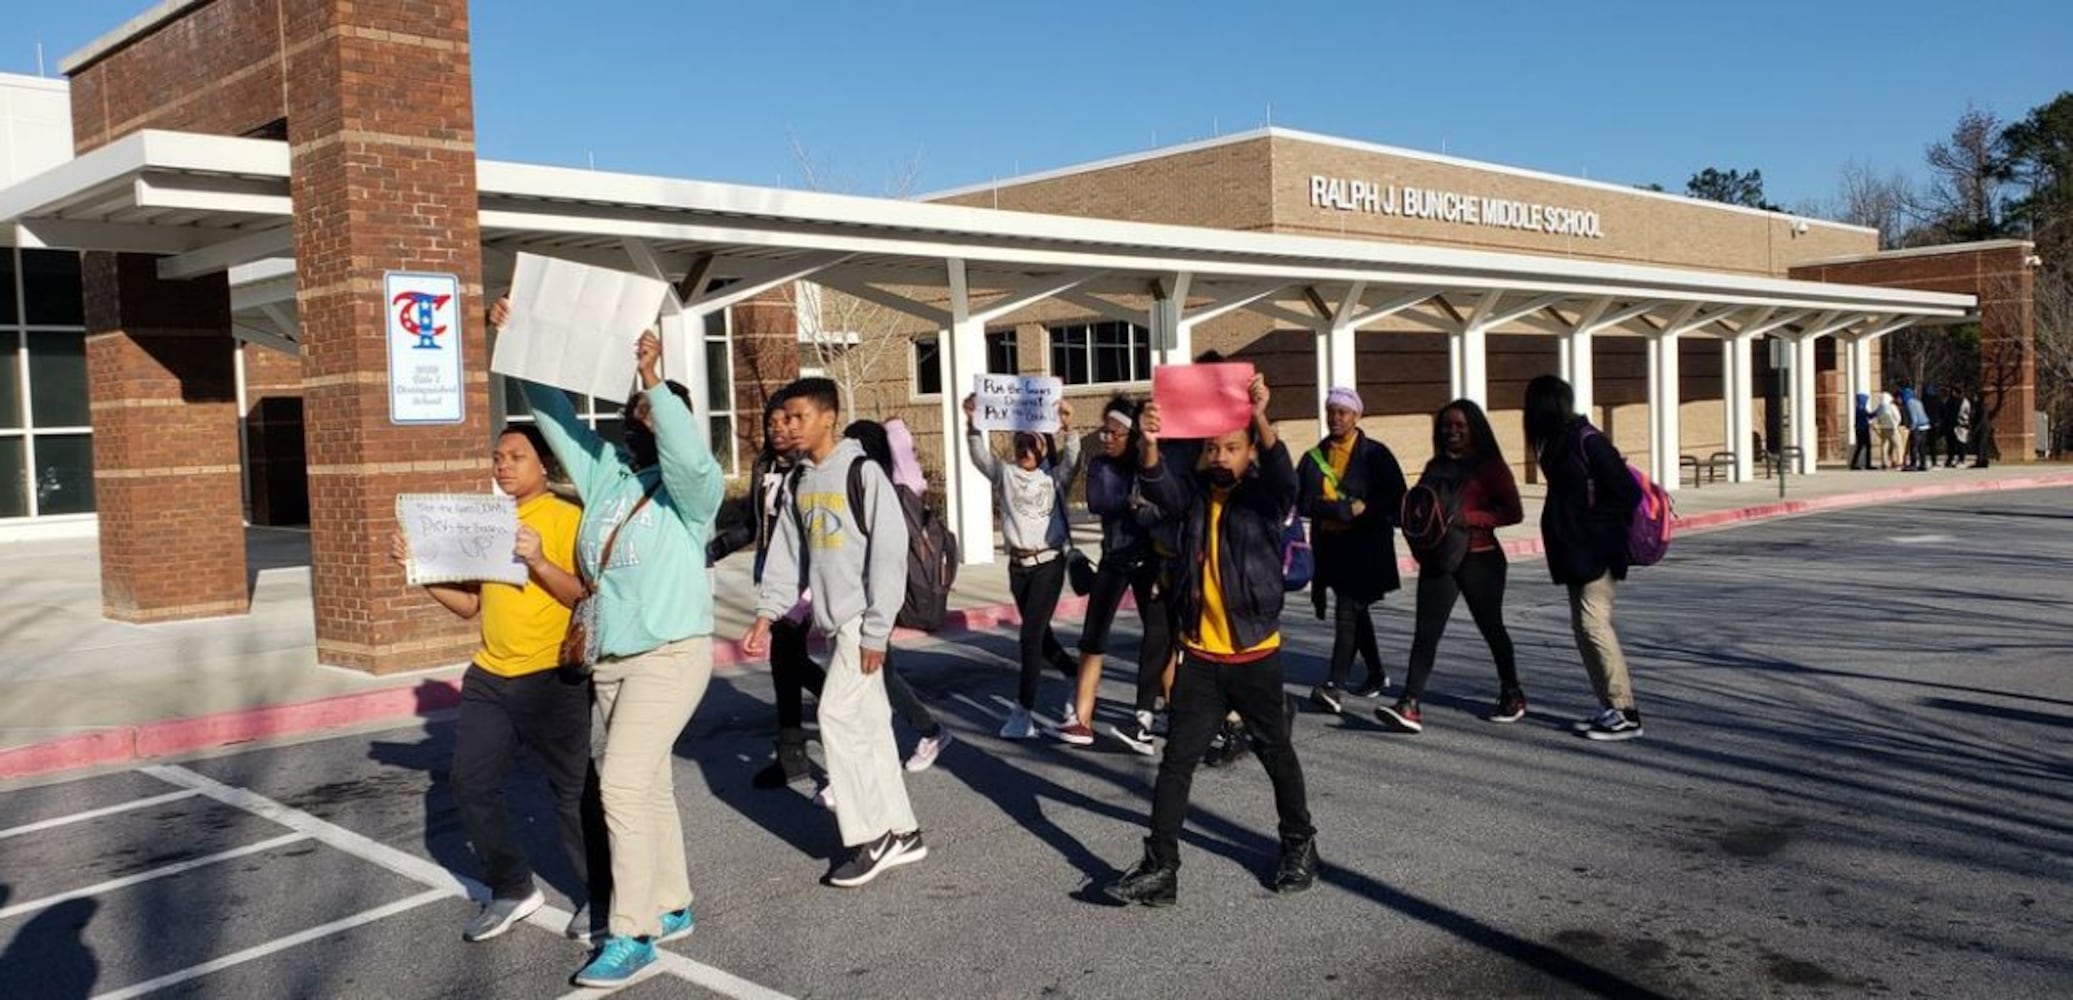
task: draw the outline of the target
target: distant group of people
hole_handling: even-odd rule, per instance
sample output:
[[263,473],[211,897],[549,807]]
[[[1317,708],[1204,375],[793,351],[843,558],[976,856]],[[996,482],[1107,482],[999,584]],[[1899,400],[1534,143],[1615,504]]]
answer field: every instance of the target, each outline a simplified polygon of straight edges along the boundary
[[1984,395],[1954,386],[1925,385],[1919,395],[1909,380],[1875,394],[1857,393],[1853,414],[1855,442],[1848,467],[1854,470],[1926,471],[1941,462],[1944,468],[1956,468],[1971,454],[1974,469],[1990,466],[1989,414]]
[[[505,428],[492,455],[498,487],[517,501],[526,584],[430,585],[438,604],[481,623],[482,645],[465,677],[452,778],[466,834],[484,867],[490,897],[462,933],[473,942],[498,936],[545,904],[506,815],[502,788],[520,744],[534,749],[555,792],[563,844],[589,895],[565,933],[597,946],[573,981],[594,988],[621,985],[656,959],[656,944],[691,933],[696,923],[670,752],[711,681],[714,635],[711,564],[740,549],[754,549],[755,619],[740,645],[772,665],[777,754],[752,780],[761,789],[813,782],[847,849],[825,881],[854,888],[929,855],[904,777],[930,768],[952,739],[893,666],[893,629],[915,611],[917,568],[942,557],[910,431],[897,421],[842,423],[840,393],[829,379],[801,378],[771,398],[744,515],[723,528],[723,477],[684,386],[660,378],[661,343],[649,333],[636,348],[641,387],[627,402],[623,447],[585,426],[559,389],[525,386],[536,423]],[[1102,889],[1118,902],[1164,907],[1178,899],[1179,840],[1196,768],[1250,751],[1268,771],[1279,816],[1275,891],[1297,893],[1315,885],[1320,863],[1285,683],[1283,614],[1291,546],[1308,518],[1316,560],[1312,605],[1335,629],[1330,666],[1309,700],[1336,714],[1350,697],[1381,698],[1389,686],[1377,639],[1376,606],[1399,586],[1395,540],[1401,530],[1419,566],[1412,653],[1402,692],[1375,713],[1392,730],[1417,734],[1438,644],[1456,601],[1466,602],[1499,674],[1491,721],[1516,722],[1528,709],[1503,611],[1508,564],[1495,532],[1524,516],[1517,486],[1481,407],[1456,399],[1433,415],[1433,455],[1409,483],[1391,450],[1359,429],[1363,401],[1350,387],[1330,391],[1326,437],[1296,458],[1268,417],[1271,388],[1255,375],[1247,426],[1194,442],[1163,439],[1159,404],[1118,397],[1104,405],[1083,467],[1070,403],[1059,406],[1059,434],[1016,433],[1004,458],[978,430],[966,439],[967,460],[992,484],[1020,623],[1017,695],[1000,737],[1035,738],[1042,675],[1055,670],[1071,682],[1051,735],[1072,746],[1094,744],[1099,685],[1123,596],[1132,595],[1141,631],[1131,706],[1105,733],[1136,753],[1160,756],[1142,858]],[[1629,740],[1642,730],[1612,614],[1616,582],[1626,575],[1625,533],[1641,490],[1612,443],[1576,413],[1568,384],[1546,375],[1530,383],[1523,402],[1525,438],[1549,486],[1541,522],[1551,577],[1568,591],[1573,630],[1600,708],[1574,728],[1594,740]],[[1099,558],[1078,554],[1069,530],[1067,495],[1084,467],[1087,507],[1102,521]],[[1068,584],[1089,597],[1075,658],[1055,634],[1055,611]],[[804,692],[815,694],[825,781],[808,755]],[[891,723],[895,710],[916,733],[915,751],[902,761]],[[826,637],[826,666],[812,659],[809,636]],[[1350,687],[1356,657],[1367,675]]]

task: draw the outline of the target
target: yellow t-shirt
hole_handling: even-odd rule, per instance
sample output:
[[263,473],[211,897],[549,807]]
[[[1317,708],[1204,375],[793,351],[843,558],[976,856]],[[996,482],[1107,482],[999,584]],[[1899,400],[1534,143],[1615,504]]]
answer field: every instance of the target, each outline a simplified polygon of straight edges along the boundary
[[1196,651],[1213,656],[1239,656],[1264,653],[1278,648],[1282,641],[1278,630],[1253,646],[1243,650],[1237,650],[1224,600],[1219,557],[1219,528],[1229,490],[1212,489],[1209,507],[1208,537],[1200,615],[1195,634],[1188,639],[1188,645]]
[[[560,647],[570,620],[570,611],[531,577],[522,587],[488,581],[481,585],[480,615],[482,646],[473,661],[488,672],[505,677],[517,677],[557,667]],[[582,509],[552,494],[544,494],[518,508],[519,521],[539,533],[547,560],[565,570],[574,572],[574,551]]]

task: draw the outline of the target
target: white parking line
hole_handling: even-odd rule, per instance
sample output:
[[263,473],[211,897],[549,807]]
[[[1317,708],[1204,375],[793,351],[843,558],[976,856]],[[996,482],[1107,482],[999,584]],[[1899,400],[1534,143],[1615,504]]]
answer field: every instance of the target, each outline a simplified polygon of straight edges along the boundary
[[310,839],[307,834],[292,833],[225,851],[164,866],[139,873],[0,909],[0,920],[50,907],[69,900],[86,898],[129,886],[167,877],[235,858]]
[[0,830],[0,840],[143,808],[154,806],[195,796],[197,792],[190,789],[150,797]]
[[94,1000],[125,1000],[219,971],[365,924],[374,922],[434,902],[450,898],[451,893],[441,890],[427,890],[411,897],[224,956],[134,985],[96,995]]
[[[473,879],[462,877],[436,864],[286,806],[244,788],[227,785],[178,765],[154,765],[138,769],[144,773],[270,820],[324,844],[384,868],[450,896],[487,899],[487,888]],[[672,952],[658,949],[656,965],[665,971],[711,991],[740,1000],[794,1000],[785,994]],[[572,915],[567,911],[551,905],[541,907],[525,921],[559,936]],[[582,995],[595,997],[609,995],[608,990],[588,990]]]

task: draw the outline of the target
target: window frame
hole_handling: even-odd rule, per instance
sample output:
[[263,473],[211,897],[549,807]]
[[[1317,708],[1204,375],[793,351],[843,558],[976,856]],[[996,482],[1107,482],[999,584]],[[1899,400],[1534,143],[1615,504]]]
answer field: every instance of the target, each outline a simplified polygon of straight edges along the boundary
[[[84,349],[86,330],[82,324],[29,323],[27,313],[28,268],[23,253],[37,248],[0,247],[0,253],[8,256],[12,280],[4,290],[8,308],[0,317],[0,351],[10,352],[17,360],[16,388],[21,409],[19,427],[0,427],[0,439],[21,441],[23,459],[21,487],[25,512],[14,515],[0,515],[0,526],[95,519],[98,515],[98,490],[88,510],[46,515],[37,485],[37,444],[39,438],[84,437],[89,448],[88,485],[93,486],[91,405],[90,400],[87,425],[60,424],[44,426],[36,422],[33,369],[29,346],[32,334],[54,334],[76,336]],[[91,374],[82,388],[90,393]],[[63,250],[42,252],[64,254]],[[76,265],[78,254],[71,255]]]
[[[1090,320],[1082,322],[1051,324],[1045,326],[1046,349],[1045,356],[1047,374],[1060,378],[1067,388],[1140,388],[1149,384],[1154,363],[1151,350],[1151,330],[1146,326],[1114,320]],[[1127,357],[1127,379],[1107,380],[1101,378],[1096,350],[1116,351],[1117,344],[1101,344],[1098,331],[1112,331],[1118,327],[1127,331],[1127,341],[1121,346]],[[1068,352],[1079,350],[1086,375],[1083,381],[1073,381],[1070,363],[1062,372],[1057,363],[1061,347]],[[1083,340],[1078,344],[1058,344],[1061,335]]]

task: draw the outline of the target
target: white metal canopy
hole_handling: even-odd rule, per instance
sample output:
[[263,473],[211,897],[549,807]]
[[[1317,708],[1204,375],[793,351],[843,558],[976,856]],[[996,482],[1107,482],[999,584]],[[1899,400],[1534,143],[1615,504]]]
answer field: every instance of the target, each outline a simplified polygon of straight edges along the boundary
[[[1870,344],[1908,325],[1965,318],[1975,306],[1972,296],[1761,277],[1547,256],[1092,219],[486,161],[476,165],[486,276],[492,287],[507,277],[514,253],[531,251],[638,270],[676,282],[683,296],[665,308],[665,336],[683,337],[703,315],[780,284],[804,279],[893,308],[945,330],[942,384],[959,387],[984,368],[984,326],[1046,298],[1158,328],[1163,362],[1188,358],[1192,327],[1237,310],[1317,332],[1319,406],[1328,385],[1356,383],[1354,334],[1386,320],[1449,336],[1453,395],[1483,400],[1486,386],[1485,338],[1495,330],[1560,336],[1562,374],[1577,387],[1579,408],[1591,407],[1591,339],[1600,332],[1642,336],[1649,340],[1652,468],[1675,470],[1678,456],[1678,337],[1709,336],[1723,342],[1728,442],[1752,437],[1750,346],[1757,335],[1781,336],[1792,345],[1792,425],[1808,473],[1815,450],[1812,360],[1821,336],[1844,343],[1851,392],[1868,386]],[[145,130],[0,191],[0,239],[20,230],[52,247],[159,253],[162,277],[184,278],[233,269],[238,325],[256,338],[294,339],[292,266],[270,261],[293,252],[288,150],[284,142]],[[985,482],[946,460],[953,521],[970,537],[991,537]],[[962,427],[956,392],[946,392],[942,409],[945,429]],[[1753,456],[1742,453],[1736,475],[1750,476]],[[688,351],[697,377],[704,352]],[[989,546],[966,551],[990,559]]]

